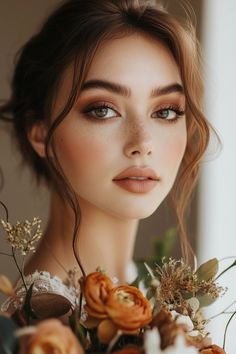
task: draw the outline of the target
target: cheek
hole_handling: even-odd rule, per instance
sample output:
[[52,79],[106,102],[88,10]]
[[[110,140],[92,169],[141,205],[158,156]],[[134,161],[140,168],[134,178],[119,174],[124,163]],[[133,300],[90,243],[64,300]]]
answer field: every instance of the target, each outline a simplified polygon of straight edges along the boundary
[[172,139],[166,139],[163,143],[161,151],[163,151],[163,162],[165,165],[166,169],[176,172],[183,158],[186,146],[186,133],[183,133],[176,136],[172,137]]
[[184,142],[180,140],[179,141],[175,141],[170,143],[167,148],[168,150],[168,152],[167,157],[169,161],[176,161],[176,163],[179,163],[182,159],[185,149],[185,142]]
[[84,131],[77,132],[79,131],[67,131],[61,132],[60,137],[58,133],[59,142],[57,151],[58,157],[67,176],[72,176],[76,174],[77,177],[81,176],[96,169],[96,166],[101,167],[109,158],[109,148],[108,150],[106,139],[102,139],[100,135],[95,135],[91,137],[91,134],[87,135]]

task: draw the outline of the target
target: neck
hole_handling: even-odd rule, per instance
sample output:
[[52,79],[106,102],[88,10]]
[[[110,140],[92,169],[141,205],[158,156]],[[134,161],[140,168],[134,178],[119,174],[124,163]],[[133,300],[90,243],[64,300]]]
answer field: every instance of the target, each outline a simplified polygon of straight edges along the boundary
[[[122,219],[107,213],[84,200],[80,198],[79,202],[81,213],[78,240],[76,247],[76,251],[80,258],[83,267],[86,274],[95,271],[98,266],[106,270],[108,275],[112,277],[114,276],[118,278],[120,282],[127,282],[126,270],[129,263],[132,259],[137,229],[138,227],[138,220],[134,219]],[[51,200],[50,216],[46,232],[40,246],[47,244],[53,251],[54,259],[60,260],[60,263],[67,269],[72,269],[77,265],[72,248],[72,240],[74,220],[74,215],[71,209],[61,201],[61,199],[54,193]],[[45,250],[45,246],[40,248]],[[56,273],[59,275],[59,269]]]

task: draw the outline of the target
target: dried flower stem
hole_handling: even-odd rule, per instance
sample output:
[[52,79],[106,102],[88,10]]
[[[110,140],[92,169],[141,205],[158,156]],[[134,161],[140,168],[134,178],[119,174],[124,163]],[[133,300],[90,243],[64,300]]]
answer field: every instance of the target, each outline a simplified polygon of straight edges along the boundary
[[236,259],[234,262],[219,274],[215,279],[216,280],[220,277],[231,268],[235,266],[236,266]]
[[225,349],[225,345],[227,330],[229,325],[234,316],[235,316],[236,312],[236,310],[231,316],[228,321],[225,328],[224,336],[223,345],[223,349]]
[[12,256],[16,265],[17,268],[21,277],[23,284],[25,288],[26,292],[26,294],[28,290],[25,282],[24,275],[18,264],[15,254],[13,246],[12,248]]
[[80,289],[79,302],[79,306],[78,317],[80,321],[81,318],[82,306],[83,292],[82,286],[80,283]]
[[8,254],[3,252],[0,252],[0,256],[1,255],[12,257],[12,254]]
[[0,202],[0,203],[3,207],[5,211],[6,215],[6,219],[8,223],[9,214],[8,216],[8,210],[5,204],[1,201]]
[[226,314],[231,313],[233,312],[226,312],[230,307],[236,303],[236,300],[234,300],[231,304],[227,306],[224,310],[217,314],[209,318],[208,321],[209,321],[217,317],[222,314]]

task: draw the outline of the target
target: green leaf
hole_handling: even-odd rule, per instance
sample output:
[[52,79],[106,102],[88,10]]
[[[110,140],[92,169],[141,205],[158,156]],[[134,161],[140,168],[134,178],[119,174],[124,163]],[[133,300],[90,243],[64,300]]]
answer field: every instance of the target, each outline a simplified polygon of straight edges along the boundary
[[17,353],[18,351],[19,344],[18,339],[14,334],[14,332],[17,328],[16,324],[10,319],[3,316],[0,316],[0,353],[3,354],[13,353]]
[[144,264],[145,260],[137,260],[139,261],[135,261],[135,263],[137,267],[137,271],[138,275],[136,279],[135,278],[136,283],[137,281],[140,282],[141,280],[145,280],[146,277],[147,279],[147,272],[146,268]]
[[204,263],[199,267],[195,273],[200,281],[203,280],[207,281],[215,277],[218,271],[218,262],[217,258],[213,258]]
[[213,298],[210,296],[206,294],[200,296],[196,295],[196,296],[199,301],[200,305],[200,307],[206,307],[210,305],[216,301],[217,299],[218,298]]
[[135,286],[133,287],[139,288],[139,284],[140,280],[139,274],[134,280],[133,282],[128,285],[133,286]]
[[77,322],[77,335],[79,340],[82,344],[84,346],[86,342],[86,338],[87,330],[83,325]]
[[149,301],[154,295],[153,294],[153,293],[152,289],[148,288],[147,292],[145,296]]
[[144,265],[147,270],[148,274],[150,275],[152,279],[155,278],[153,271],[149,265],[148,266],[147,262],[144,262]]
[[25,301],[24,300],[23,310],[28,320],[28,322],[30,318],[35,319],[37,319],[37,317],[32,309],[31,305],[31,301],[33,289],[34,283],[32,283],[29,288],[26,294]]
[[79,322],[78,314],[77,310],[75,310],[69,318],[69,323],[70,327],[72,330],[76,335],[82,345],[85,346],[86,342],[86,338],[88,330]]

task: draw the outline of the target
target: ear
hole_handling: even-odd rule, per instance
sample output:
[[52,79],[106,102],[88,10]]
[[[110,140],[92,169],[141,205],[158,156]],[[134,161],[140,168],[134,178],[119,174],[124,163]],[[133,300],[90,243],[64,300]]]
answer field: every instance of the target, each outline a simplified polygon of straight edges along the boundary
[[45,141],[47,134],[47,129],[45,123],[41,122],[37,123],[36,123],[29,129],[27,134],[28,138],[29,141],[33,148],[40,157],[44,158],[45,156]]

